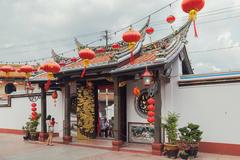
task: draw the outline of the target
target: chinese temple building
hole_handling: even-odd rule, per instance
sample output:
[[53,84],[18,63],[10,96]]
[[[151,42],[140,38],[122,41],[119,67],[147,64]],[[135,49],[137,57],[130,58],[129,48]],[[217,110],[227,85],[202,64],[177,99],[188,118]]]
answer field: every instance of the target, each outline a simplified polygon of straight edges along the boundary
[[[15,122],[15,124],[0,124],[6,129],[0,129],[0,132],[17,132],[26,121],[24,118],[28,117],[31,113],[29,101],[37,103],[37,112],[41,113],[40,133],[39,138],[42,142],[46,137],[47,132],[46,119],[47,115],[51,114],[58,122],[56,130],[61,138],[63,143],[70,143],[77,140],[104,139],[102,131],[102,124],[106,118],[109,122],[109,130],[111,133],[106,139],[106,141],[111,141],[113,151],[120,151],[123,146],[128,143],[147,144],[151,147],[151,153],[155,155],[162,155],[162,147],[166,140],[165,132],[161,125],[163,118],[170,112],[175,112],[180,114],[179,127],[183,126],[190,122],[198,123],[204,132],[202,141],[200,144],[200,151],[225,154],[239,155],[240,151],[240,138],[239,136],[240,128],[234,125],[228,125],[228,123],[233,123],[239,120],[238,112],[240,111],[236,106],[239,102],[238,94],[240,87],[240,73],[238,72],[197,75],[193,74],[193,70],[189,59],[186,47],[187,41],[187,35],[191,22],[187,22],[180,28],[164,38],[145,44],[146,30],[149,26],[149,19],[139,31],[141,38],[130,48],[128,43],[121,41],[105,46],[101,46],[89,47],[92,51],[96,52],[96,56],[89,60],[87,66],[85,60],[81,58],[71,61],[71,58],[66,58],[56,55],[57,63],[64,62],[59,73],[54,73],[54,77],[51,81],[48,92],[45,88],[45,85],[49,79],[47,73],[43,72],[31,77],[29,81],[36,86],[36,90],[30,95],[18,95],[22,98],[20,102],[16,102],[15,97],[10,95],[12,111],[0,107],[0,112],[4,112],[6,116],[15,116],[19,118],[19,122]],[[150,124],[147,110],[147,101],[150,97],[155,99],[155,109]],[[56,102],[51,97],[52,91],[57,91],[58,96]],[[78,48],[80,52],[84,47],[79,44]],[[115,48],[111,47],[116,44],[120,45]],[[18,105],[22,105],[25,108],[19,108]]]

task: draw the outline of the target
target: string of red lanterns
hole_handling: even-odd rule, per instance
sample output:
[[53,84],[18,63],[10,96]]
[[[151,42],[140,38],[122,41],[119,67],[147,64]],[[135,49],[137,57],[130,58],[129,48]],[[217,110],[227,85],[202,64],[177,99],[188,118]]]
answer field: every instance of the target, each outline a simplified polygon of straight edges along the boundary
[[36,113],[37,109],[36,106],[38,105],[35,103],[33,103],[31,104],[32,108],[31,107],[32,112],[31,116],[32,120],[36,120],[37,118],[37,111]]
[[148,115],[147,121],[150,123],[154,123],[155,121],[155,117],[154,119],[155,114],[154,110],[155,112],[155,105],[154,107],[155,103],[154,97],[153,99],[152,97],[147,100],[148,105],[147,109],[148,109],[147,115]]

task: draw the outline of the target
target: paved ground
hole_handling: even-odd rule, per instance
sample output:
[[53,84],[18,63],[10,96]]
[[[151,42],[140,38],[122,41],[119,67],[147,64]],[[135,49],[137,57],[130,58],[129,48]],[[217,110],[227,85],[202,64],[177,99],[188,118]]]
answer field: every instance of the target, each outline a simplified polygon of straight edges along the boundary
[[[12,135],[0,134],[0,160],[41,160],[45,159],[52,160],[147,160],[167,160],[167,158],[142,154],[135,154],[123,152],[114,152],[106,150],[88,148],[72,146],[68,145],[55,144],[54,146],[48,146],[41,144],[35,144],[27,142],[22,141],[22,136]],[[240,160],[240,157],[227,156],[223,156],[210,154],[203,154],[202,152],[196,160]]]

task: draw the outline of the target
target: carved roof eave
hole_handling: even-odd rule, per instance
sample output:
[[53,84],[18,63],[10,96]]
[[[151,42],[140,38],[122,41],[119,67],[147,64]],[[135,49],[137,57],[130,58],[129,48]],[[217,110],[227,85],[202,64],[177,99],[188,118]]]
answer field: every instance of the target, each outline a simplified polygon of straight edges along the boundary
[[[169,63],[170,62],[175,58],[178,56],[185,46],[187,33],[190,26],[191,22],[187,22],[186,24],[182,26],[179,30],[172,34],[167,36],[164,38],[158,41],[159,42],[160,42],[167,39],[174,38],[175,40],[171,43],[169,47],[165,49],[165,53],[163,57],[159,57],[154,61],[143,63],[136,65],[131,65],[133,66],[127,68],[123,67],[114,69],[114,65],[115,66],[123,61],[128,60],[130,57],[130,52],[129,50],[126,52],[121,54],[125,55],[116,61],[112,61],[94,64],[90,64],[87,69],[88,70],[93,70],[98,68],[102,68],[113,67],[111,71],[109,71],[109,73],[114,74],[122,72],[126,72],[140,68],[142,68],[148,66],[157,66]],[[60,73],[56,74],[57,76],[60,75],[68,74],[82,71],[84,67],[80,66],[78,66],[80,67],[63,69]],[[143,42],[145,37],[143,37],[140,42],[137,43],[134,49],[133,53],[136,54],[140,52],[142,48]],[[45,80],[47,79],[43,79],[41,80]]]
[[112,74],[117,74],[134,70],[147,67],[153,67],[162,65],[170,63],[176,58],[179,56],[179,55],[183,50],[185,48],[186,38],[191,22],[187,22],[184,26],[182,26],[179,30],[172,34],[156,42],[160,42],[163,41],[167,39],[173,38],[176,40],[173,40],[171,44],[164,50],[163,49],[164,53],[165,54],[157,53],[157,55],[159,54],[162,56],[158,56],[158,58],[154,61],[143,63],[126,67],[124,66],[111,71]]

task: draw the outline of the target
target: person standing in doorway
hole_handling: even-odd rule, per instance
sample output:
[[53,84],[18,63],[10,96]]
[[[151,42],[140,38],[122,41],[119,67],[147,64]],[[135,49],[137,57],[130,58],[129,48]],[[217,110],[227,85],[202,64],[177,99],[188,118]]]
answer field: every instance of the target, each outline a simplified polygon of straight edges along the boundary
[[109,127],[109,123],[107,119],[108,118],[104,118],[104,127],[105,131],[104,129],[105,133],[105,136],[107,139],[108,135]]
[[114,131],[113,133],[114,123],[114,117],[112,117],[110,121],[109,119],[109,135],[110,137],[114,137]]

